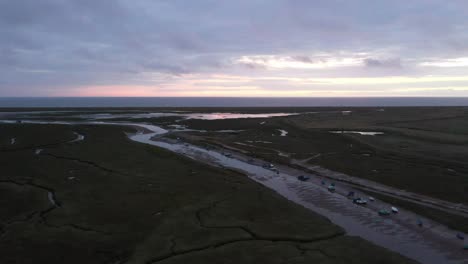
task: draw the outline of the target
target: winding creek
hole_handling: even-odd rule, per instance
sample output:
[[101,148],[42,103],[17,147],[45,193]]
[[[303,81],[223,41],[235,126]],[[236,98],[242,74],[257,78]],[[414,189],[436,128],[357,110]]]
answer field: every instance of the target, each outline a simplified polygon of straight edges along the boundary
[[[322,185],[323,177],[286,166],[276,165],[276,171],[263,167],[264,161],[251,158],[240,153],[230,152],[230,155],[222,155],[226,150],[218,149],[207,149],[184,142],[169,139],[162,136],[171,132],[158,126],[136,123],[125,123],[94,121],[78,122],[50,122],[33,120],[24,123],[55,124],[91,124],[114,125],[138,127],[142,129],[137,133],[127,135],[133,141],[160,147],[210,165],[229,168],[240,171],[252,179],[275,191],[286,198],[326,217],[336,224],[344,228],[349,235],[359,236],[376,244],[423,263],[432,264],[451,263],[455,264],[468,263],[468,252],[462,250],[464,242],[455,238],[456,231],[423,217],[406,210],[400,209],[398,214],[394,214],[384,217],[377,215],[378,210],[383,208],[390,209],[391,205],[378,200],[368,203],[366,207],[354,204],[346,197],[349,191],[354,189],[337,181],[336,192],[329,192],[326,187],[332,180],[326,179],[326,185]],[[300,174],[309,176],[310,180],[303,182],[296,179]],[[424,227],[418,227],[415,220],[420,218],[424,223]],[[84,140],[84,136],[77,134],[77,138],[71,142]],[[7,120],[2,123],[12,123]],[[356,196],[360,197],[357,191]]]
[[[359,236],[376,244],[421,262],[430,264],[453,263],[467,263],[467,252],[462,250],[463,243],[454,237],[457,232],[437,223],[408,211],[400,209],[400,213],[385,217],[378,216],[377,211],[382,208],[388,208],[392,206],[381,201],[370,202],[367,206],[354,205],[346,196],[349,189],[336,186],[336,192],[331,193],[321,184],[322,178],[318,176],[284,166],[276,166],[279,173],[263,167],[264,162],[260,160],[253,160],[248,157],[238,153],[227,156],[223,155],[219,150],[209,150],[190,144],[165,139],[160,137],[168,131],[157,127],[153,130],[153,126],[144,126],[152,133],[139,133],[129,136],[131,140],[164,148],[202,162],[210,164],[229,168],[241,171],[252,179],[277,192],[286,198],[328,218],[334,223],[344,228],[349,235]],[[297,180],[298,175],[307,175],[311,177],[310,181],[304,182]],[[415,219],[423,219],[425,227],[418,227]]]

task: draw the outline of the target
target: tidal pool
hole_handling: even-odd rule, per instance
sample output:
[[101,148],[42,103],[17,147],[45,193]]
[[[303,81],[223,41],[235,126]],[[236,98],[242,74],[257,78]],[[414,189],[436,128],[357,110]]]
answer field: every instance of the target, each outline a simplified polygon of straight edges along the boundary
[[256,114],[223,112],[215,113],[199,113],[177,112],[155,112],[153,113],[140,113],[118,114],[91,114],[81,115],[77,116],[84,119],[105,120],[121,118],[134,119],[150,118],[171,117],[179,117],[182,119],[190,119],[209,120],[232,119],[257,118],[263,118],[282,117],[287,116],[298,115],[301,113],[262,113]]
[[383,132],[377,132],[359,131],[329,131],[330,133],[339,134],[357,134],[367,136],[383,135],[385,133]]

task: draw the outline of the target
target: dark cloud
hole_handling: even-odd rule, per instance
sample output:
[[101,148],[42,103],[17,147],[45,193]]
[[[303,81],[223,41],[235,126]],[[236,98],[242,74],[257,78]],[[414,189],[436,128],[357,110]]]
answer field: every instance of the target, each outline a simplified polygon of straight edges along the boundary
[[314,61],[311,57],[303,55],[297,55],[295,56],[291,56],[291,57],[293,60],[305,63],[313,63]]
[[255,70],[262,69],[266,69],[267,67],[265,65],[256,63],[254,62],[244,62],[240,64],[248,69]]
[[144,64],[143,67],[148,71],[152,71],[170,73],[170,74],[179,75],[183,74],[190,73],[190,71],[182,66],[176,65],[166,64],[158,62],[154,61],[156,62],[152,62]]
[[381,59],[367,58],[365,59],[364,60],[364,64],[368,67],[373,67],[392,68],[399,68],[403,65],[401,65],[401,61],[399,58],[389,59]]

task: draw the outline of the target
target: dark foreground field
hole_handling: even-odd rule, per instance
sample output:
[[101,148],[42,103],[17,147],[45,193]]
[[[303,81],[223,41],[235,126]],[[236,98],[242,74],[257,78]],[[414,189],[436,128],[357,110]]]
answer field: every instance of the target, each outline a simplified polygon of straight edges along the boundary
[[[209,167],[160,149],[130,141],[124,134],[132,129],[113,126],[0,125],[0,219],[1,223],[0,244],[0,263],[110,263],[365,263],[414,263],[404,258],[358,238],[345,235],[341,229],[324,218],[290,202],[262,186],[237,173]],[[70,143],[76,136],[73,132],[85,135],[85,140]],[[44,150],[36,155],[38,149]]]

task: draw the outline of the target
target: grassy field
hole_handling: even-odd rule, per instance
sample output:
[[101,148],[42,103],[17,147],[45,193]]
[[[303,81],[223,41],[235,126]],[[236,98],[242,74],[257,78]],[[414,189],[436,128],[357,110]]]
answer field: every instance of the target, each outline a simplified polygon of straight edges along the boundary
[[[438,108],[353,108],[341,109],[353,111],[345,114],[337,109],[323,108],[319,109],[313,108],[303,112],[314,112],[297,116],[260,119],[216,120],[212,121],[202,120],[189,120],[178,123],[187,125],[190,129],[202,129],[213,131],[206,133],[194,132],[177,134],[172,137],[183,137],[194,143],[229,147],[242,150],[249,155],[270,161],[288,164],[295,160],[311,165],[317,165],[353,176],[367,179],[400,189],[406,190],[457,203],[468,204],[468,131],[466,127],[468,120],[468,108],[460,107],[440,107]],[[394,204],[405,207],[456,229],[466,230],[466,218],[451,215],[440,211],[422,207],[405,201],[392,200]],[[385,134],[373,136],[353,134],[334,134],[329,132],[342,130],[381,132]],[[214,131],[223,129],[234,129],[239,131],[231,133],[218,133]],[[287,130],[287,136],[281,136],[278,129]]]
[[[0,263],[216,263],[409,263],[413,262],[358,238],[346,236],[341,229],[322,217],[286,200],[273,192],[237,173],[206,166],[158,148],[132,142],[125,135],[131,128],[108,126],[16,125],[0,125],[0,163],[2,170],[0,177],[0,231]],[[66,143],[77,137],[74,132],[85,135],[84,141]],[[44,149],[37,155],[37,149]]]
[[[468,203],[468,134],[464,125],[468,120],[468,108],[388,108],[383,111],[376,108],[355,108],[350,115],[343,115],[341,111],[324,109],[320,112],[296,116],[272,118],[260,125],[264,120],[257,119],[208,121],[204,120],[190,120],[179,123],[188,125],[189,128],[214,130],[225,129],[235,129],[244,130],[237,133],[192,133],[193,139],[214,143],[220,143],[249,151],[252,155],[259,156],[272,161],[308,160],[311,165],[315,164],[354,176],[368,179],[395,187],[458,203]],[[333,134],[329,132],[342,130],[372,131],[385,133],[377,136],[366,136],[355,134]],[[279,128],[288,131],[288,135],[284,137],[280,136]]]

